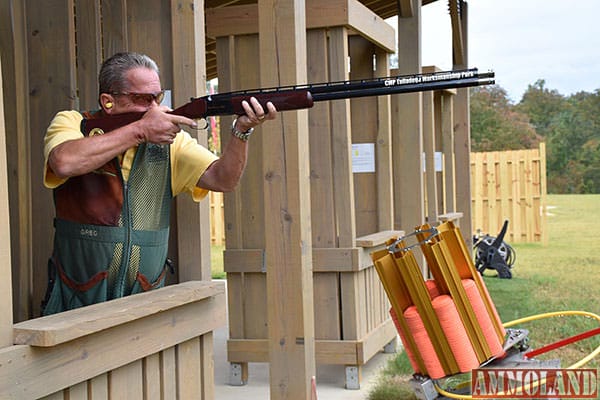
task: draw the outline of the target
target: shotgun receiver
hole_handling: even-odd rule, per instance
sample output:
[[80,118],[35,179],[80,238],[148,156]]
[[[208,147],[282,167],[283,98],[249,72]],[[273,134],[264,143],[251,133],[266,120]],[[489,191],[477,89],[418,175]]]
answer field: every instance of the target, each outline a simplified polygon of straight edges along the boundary
[[[272,102],[278,111],[295,110],[313,107],[314,102],[332,100],[385,95],[476,86],[494,84],[494,72],[479,73],[476,68],[463,70],[447,71],[423,74],[405,75],[391,77],[333,82],[237,91],[194,98],[188,103],[170,112],[176,115],[180,115],[193,119],[205,118],[209,116],[226,115],[241,115],[245,113],[241,104],[243,100],[248,100],[254,96],[266,110],[266,102]],[[100,129],[105,133],[133,122],[141,118],[144,113],[126,113],[90,119],[84,119],[82,123],[82,131],[86,134],[96,129]]]

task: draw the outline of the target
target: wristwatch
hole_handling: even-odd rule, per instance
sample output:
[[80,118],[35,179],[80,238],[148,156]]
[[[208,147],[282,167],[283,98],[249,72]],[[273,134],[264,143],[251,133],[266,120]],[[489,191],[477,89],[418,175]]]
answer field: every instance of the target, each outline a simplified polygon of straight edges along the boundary
[[240,131],[236,128],[237,118],[233,120],[233,121],[231,129],[231,132],[233,136],[243,141],[247,141],[254,130],[254,128],[251,128],[246,131]]

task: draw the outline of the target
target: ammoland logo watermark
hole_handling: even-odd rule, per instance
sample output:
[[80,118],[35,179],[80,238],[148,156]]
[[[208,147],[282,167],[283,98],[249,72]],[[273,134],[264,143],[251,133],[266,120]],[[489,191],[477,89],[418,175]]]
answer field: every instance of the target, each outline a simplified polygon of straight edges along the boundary
[[565,399],[598,399],[598,371],[594,369],[495,369],[481,368],[473,370],[471,380],[471,391],[473,399],[554,399],[558,398]]

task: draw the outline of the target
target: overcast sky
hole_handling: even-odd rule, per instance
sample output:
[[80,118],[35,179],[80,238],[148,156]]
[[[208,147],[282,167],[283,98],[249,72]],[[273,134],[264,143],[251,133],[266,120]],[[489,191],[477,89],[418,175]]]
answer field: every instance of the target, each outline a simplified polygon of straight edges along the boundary
[[[518,102],[529,85],[540,79],[545,79],[547,88],[556,90],[563,95],[568,95],[581,91],[592,92],[600,88],[600,0],[468,0],[469,20],[469,67],[477,67],[481,70],[493,70],[496,74],[496,82],[506,90],[513,101]],[[436,65],[443,69],[452,68],[450,25],[447,0],[439,0],[422,8],[423,39],[422,48],[423,65]]]

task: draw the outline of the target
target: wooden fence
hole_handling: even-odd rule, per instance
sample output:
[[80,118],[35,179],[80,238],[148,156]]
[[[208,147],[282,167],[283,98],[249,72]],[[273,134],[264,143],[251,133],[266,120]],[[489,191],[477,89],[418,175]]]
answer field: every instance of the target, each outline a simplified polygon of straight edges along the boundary
[[480,232],[494,236],[499,232],[505,220],[509,220],[508,230],[505,239],[508,243],[523,242],[539,242],[546,243],[547,239],[546,220],[546,162],[545,143],[541,143],[539,149],[497,152],[471,153],[472,217],[472,224],[474,233]]
[[210,220],[211,244],[216,245],[223,245],[225,242],[224,215],[223,193],[219,192],[210,192],[209,196],[210,206]]

